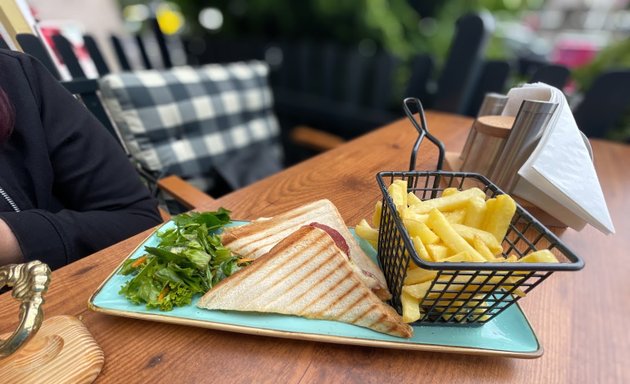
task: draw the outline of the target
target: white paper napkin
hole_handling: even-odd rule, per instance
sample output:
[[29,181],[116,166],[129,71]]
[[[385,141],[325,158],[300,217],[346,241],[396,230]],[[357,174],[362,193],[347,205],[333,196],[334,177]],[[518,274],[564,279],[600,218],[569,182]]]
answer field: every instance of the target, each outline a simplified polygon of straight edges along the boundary
[[[587,223],[608,235],[615,232],[599,181],[586,144],[578,128],[566,99],[560,90],[543,83],[525,84],[519,91],[514,91],[514,104],[526,97],[559,103],[547,127],[542,133],[538,144],[518,172],[520,178],[512,192],[536,205],[574,229],[579,230]],[[503,114],[509,114],[513,104],[510,98]]]

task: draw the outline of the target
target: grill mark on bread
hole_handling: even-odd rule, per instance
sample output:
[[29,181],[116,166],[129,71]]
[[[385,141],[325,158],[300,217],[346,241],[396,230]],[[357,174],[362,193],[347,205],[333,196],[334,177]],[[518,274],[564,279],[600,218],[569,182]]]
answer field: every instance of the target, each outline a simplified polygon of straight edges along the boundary
[[[306,281],[313,275],[319,271],[318,269],[314,268],[308,272],[303,278],[299,280],[295,283],[287,287],[286,292],[288,295],[292,291],[296,289]],[[300,299],[310,292],[306,290],[300,294],[295,298],[294,298],[293,302],[299,302]],[[335,258],[335,253],[330,253],[332,254],[328,255],[324,261],[324,263],[328,263]],[[275,302],[283,299],[282,295],[278,295],[275,299],[269,302],[268,306],[273,306]],[[315,259],[311,259],[311,261],[318,261]]]
[[[352,285],[344,292],[333,301],[330,306],[334,307],[341,304],[345,298],[352,294],[357,287],[361,285],[361,282],[355,280]],[[338,317],[342,317],[353,308],[353,306],[356,301],[350,305],[347,305],[340,310],[337,315]],[[353,273],[351,270],[343,277],[344,280],[350,277]],[[319,314],[324,316],[324,312],[320,312]],[[360,301],[363,298],[359,298]]]
[[[320,292],[319,295],[310,300],[303,308],[307,308],[311,306],[315,303],[327,297],[330,293],[338,289],[337,287],[341,285],[340,282],[352,275],[354,273],[350,270],[346,270],[344,275],[342,278],[336,279],[334,284],[330,284],[325,291]],[[336,263],[330,272],[320,278],[315,284],[316,285],[321,283],[333,277],[337,270],[346,266],[345,260]],[[299,311],[303,313],[303,309]]]
[[[296,297],[293,301],[294,302],[298,302],[306,295],[310,293],[308,289]],[[316,301],[317,300],[312,300],[307,303],[302,305],[302,306],[298,311],[299,313],[303,313],[304,308],[305,308],[309,307],[312,303]],[[331,253],[329,257],[326,260],[326,262],[330,262],[330,260],[335,258],[335,253]],[[338,268],[338,267],[343,264],[339,262],[335,264],[333,268]],[[315,285],[324,280],[325,279],[321,278],[313,285]],[[331,275],[334,274],[334,270],[332,273],[328,273],[324,276],[327,277]],[[331,287],[328,287],[328,290],[326,292],[330,291]],[[318,297],[322,297],[321,293]],[[320,272],[317,270],[313,271],[316,272]],[[312,276],[312,273],[308,274]],[[301,283],[304,281],[303,279]]]
[[[388,316],[384,313],[380,313],[379,315],[373,322],[368,325],[370,327],[377,327],[380,325],[387,324],[388,322]],[[388,326],[388,330],[391,326],[391,324],[389,328]]]
[[357,324],[361,323],[361,321],[365,316],[370,314],[371,312],[375,310],[375,308],[374,304],[371,304],[367,306],[367,308],[361,313],[357,314],[357,316],[353,321],[353,323],[357,323]]
[[[278,265],[266,274],[265,274],[259,279],[254,282],[257,284],[263,280],[275,279],[271,285],[273,287],[280,283],[288,279],[286,278],[295,274],[297,270],[303,269],[313,262],[317,262],[316,258],[309,259],[303,264],[297,264],[293,269],[286,271],[283,263],[285,259],[289,259],[295,255],[291,253],[289,254],[284,254],[282,260],[277,261]],[[286,293],[290,292],[295,287],[302,283],[306,278],[316,272],[317,272],[317,268],[312,268],[301,280],[287,288]],[[319,244],[315,250],[316,252],[320,252],[331,245],[323,243],[325,244]],[[316,234],[317,236],[313,241],[313,243],[318,242],[327,234]],[[270,304],[282,298],[280,294],[277,298],[269,302]],[[325,260],[327,261],[334,257],[333,253]],[[278,269],[282,273],[284,274],[277,274]],[[248,304],[252,301],[249,301],[244,304]],[[285,246],[280,249],[286,248]]]
[[[365,292],[363,292],[354,302],[347,306],[346,310],[344,311],[344,315],[348,310],[357,306],[358,306],[358,304],[365,300],[370,296],[368,291]],[[356,317],[355,319],[350,322],[356,323]],[[365,315],[361,313],[359,317]],[[353,286],[356,287],[356,286],[357,285]]]

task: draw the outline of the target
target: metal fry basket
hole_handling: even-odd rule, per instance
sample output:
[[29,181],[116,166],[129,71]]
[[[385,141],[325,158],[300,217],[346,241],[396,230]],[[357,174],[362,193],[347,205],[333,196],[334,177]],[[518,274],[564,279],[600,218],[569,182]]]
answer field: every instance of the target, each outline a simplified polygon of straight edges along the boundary
[[[385,171],[377,174],[377,180],[383,195],[378,244],[378,256],[392,294],[392,305],[402,315],[401,294],[409,266],[425,269],[434,278],[426,283],[426,294],[420,300],[420,319],[415,323],[426,324],[481,325],[491,320],[523,297],[556,271],[574,271],[582,269],[585,263],[554,234],[519,205],[502,243],[502,256],[506,258],[513,254],[519,259],[532,252],[542,249],[548,249],[559,259],[559,263],[483,262],[430,262],[420,258],[406,229],[393,201],[387,191],[390,184],[399,179],[407,180],[408,192],[413,192],[422,200],[439,197],[445,188],[455,187],[460,190],[476,187],[485,192],[487,199],[505,193],[484,176],[474,173],[441,171],[444,154],[443,144],[428,132],[421,103],[418,99],[408,98],[403,103],[406,114],[419,134],[411,154],[410,171]],[[416,154],[425,136],[438,147],[439,153],[436,171],[415,171]],[[412,105],[416,107],[421,122],[416,120],[411,110]]]

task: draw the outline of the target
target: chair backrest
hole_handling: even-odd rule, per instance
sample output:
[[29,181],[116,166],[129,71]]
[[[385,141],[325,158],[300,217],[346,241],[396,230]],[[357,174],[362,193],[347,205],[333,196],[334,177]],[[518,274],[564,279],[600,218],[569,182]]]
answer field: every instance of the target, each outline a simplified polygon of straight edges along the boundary
[[62,81],[61,83],[69,92],[82,101],[85,106],[120,143],[120,139],[105,109],[102,104],[98,93],[99,91],[99,85],[97,79],[74,79],[69,81]]
[[511,65],[507,61],[497,60],[492,60],[484,62],[466,111],[466,115],[476,117],[487,93],[503,93],[505,89],[507,81],[510,75],[511,69]]
[[442,111],[462,114],[466,113],[476,82],[476,78],[481,70],[485,49],[494,28],[494,21],[489,14],[468,14],[459,18],[456,23],[456,32],[451,44],[447,58],[438,80],[435,100],[431,108]]
[[188,67],[179,67],[168,70],[149,70],[107,75],[99,81],[103,102],[113,119],[130,154],[146,169],[178,175],[204,191],[213,192],[218,183],[225,182],[232,189],[239,188],[282,169],[282,152],[279,135],[279,127],[273,111],[272,95],[267,81],[268,67],[262,62],[242,62],[223,65],[214,64],[196,68]]
[[39,60],[57,80],[62,79],[58,69],[52,59],[42,41],[35,35],[23,33],[25,34],[17,34],[16,39],[25,53],[29,54]]
[[145,69],[153,69],[153,66],[148,55],[144,41],[142,35],[139,33],[134,36],[134,37],[143,65]]
[[114,49],[121,70],[126,71],[130,71],[132,70],[129,59],[126,53],[122,42],[120,38],[114,35],[110,35],[110,40]]
[[428,104],[429,95],[428,84],[433,72],[435,66],[435,62],[432,56],[428,54],[420,54],[415,56],[411,64],[411,75],[403,98],[409,97],[413,97],[417,98],[423,102]]
[[111,72],[111,71],[95,39],[91,35],[87,34],[83,36],[84,44],[98,72],[99,76],[104,76]]
[[73,79],[82,79],[87,77],[81,66],[77,57],[75,53],[71,42],[66,38],[63,35],[57,34],[52,36],[53,41],[55,46],[57,50],[61,56]]
[[575,108],[574,115],[577,125],[584,134],[589,137],[605,137],[608,132],[618,123],[622,117],[630,108],[630,70],[616,70],[605,72],[599,75],[594,81],[590,88],[585,92],[584,97],[580,104]]
[[156,39],[162,60],[163,68],[172,68],[173,66],[171,57],[170,52],[167,45],[166,38],[162,31],[156,18],[150,18],[148,21]]
[[562,65],[556,64],[547,64],[549,65],[544,65],[537,68],[531,77],[528,83],[542,82],[555,87],[561,90],[566,86],[569,80],[570,76],[570,70],[566,67]]

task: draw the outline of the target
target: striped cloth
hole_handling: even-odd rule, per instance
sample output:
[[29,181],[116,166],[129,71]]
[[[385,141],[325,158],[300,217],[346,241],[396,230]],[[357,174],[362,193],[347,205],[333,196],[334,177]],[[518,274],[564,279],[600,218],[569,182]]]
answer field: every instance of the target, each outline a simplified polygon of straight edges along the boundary
[[102,100],[116,125],[129,153],[146,169],[164,174],[176,174],[205,191],[211,191],[217,181],[217,177],[222,177],[233,190],[239,188],[282,169],[282,154],[279,125],[273,111],[273,98],[268,82],[268,67],[264,62],[252,61],[226,64],[213,64],[200,67],[178,67],[168,70],[149,70],[107,75],[99,80]]

